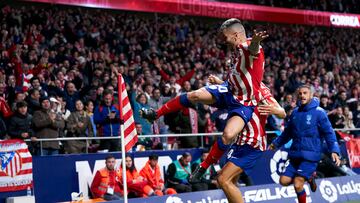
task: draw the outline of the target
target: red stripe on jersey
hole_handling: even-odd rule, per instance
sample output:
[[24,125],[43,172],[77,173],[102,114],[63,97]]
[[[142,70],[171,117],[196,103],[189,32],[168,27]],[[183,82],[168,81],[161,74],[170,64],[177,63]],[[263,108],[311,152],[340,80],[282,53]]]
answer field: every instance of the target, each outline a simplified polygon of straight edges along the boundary
[[[241,56],[239,56],[236,64],[229,74],[231,83],[229,83],[233,85],[233,89],[235,94],[241,103],[247,106],[251,105],[252,106],[256,106],[259,100],[259,94],[260,84],[262,80],[264,71],[264,53],[262,48],[260,48],[260,53],[255,56],[250,55],[249,51],[247,50],[247,46],[251,43],[248,40],[247,44],[239,45],[238,49],[240,49]],[[248,100],[251,102],[244,102]],[[236,75],[236,77],[233,76]]]
[[[251,144],[254,147],[258,147],[259,145],[259,135],[261,135],[261,127],[259,128],[258,124],[256,123],[255,118],[254,116],[256,115],[257,116],[259,115],[259,113],[257,109],[257,107],[254,112],[255,115],[254,114],[253,117],[254,119],[252,119],[251,118],[250,123],[254,129],[253,140]],[[260,117],[258,117],[256,117],[258,118]],[[260,130],[260,133],[259,131]]]

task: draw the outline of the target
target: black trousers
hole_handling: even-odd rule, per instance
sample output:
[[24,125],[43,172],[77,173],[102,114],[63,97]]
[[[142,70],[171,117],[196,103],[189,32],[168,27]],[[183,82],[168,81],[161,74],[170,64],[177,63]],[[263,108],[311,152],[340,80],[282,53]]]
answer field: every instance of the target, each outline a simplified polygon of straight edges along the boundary
[[111,152],[116,151],[121,151],[121,144],[120,139],[108,139],[106,140],[100,140],[100,147],[99,145],[100,150],[103,150],[108,149],[110,153]]
[[179,193],[192,192],[192,188],[191,185],[179,184],[173,184],[169,183],[168,186],[168,188],[172,188],[176,190],[177,193]]

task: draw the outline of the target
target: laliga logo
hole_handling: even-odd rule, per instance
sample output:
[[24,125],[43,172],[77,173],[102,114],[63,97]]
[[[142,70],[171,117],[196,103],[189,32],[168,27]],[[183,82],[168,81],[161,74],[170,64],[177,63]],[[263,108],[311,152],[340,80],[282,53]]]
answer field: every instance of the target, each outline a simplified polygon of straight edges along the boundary
[[272,180],[276,183],[279,183],[280,175],[281,173],[285,172],[285,170],[287,166],[289,163],[287,159],[288,153],[285,151],[278,150],[273,156],[271,160],[270,161],[270,166],[271,176]]
[[166,199],[166,203],[183,203],[183,200],[182,202],[181,198],[174,196],[170,196]]
[[322,180],[319,186],[319,188],[323,198],[329,202],[331,203],[335,202],[338,198],[337,191],[335,187],[330,181],[326,180]]

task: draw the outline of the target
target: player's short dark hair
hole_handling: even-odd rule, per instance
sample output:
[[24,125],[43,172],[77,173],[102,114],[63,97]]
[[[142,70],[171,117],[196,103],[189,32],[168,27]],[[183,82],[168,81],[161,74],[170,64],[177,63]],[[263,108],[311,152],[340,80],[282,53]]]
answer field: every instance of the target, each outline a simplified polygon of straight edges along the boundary
[[308,85],[304,84],[300,86],[299,85],[298,90],[302,88],[306,88],[310,90],[311,90],[311,87]]
[[149,160],[158,160],[158,155],[154,153],[149,156]]
[[222,34],[225,29],[227,29],[236,24],[238,24],[242,25],[241,21],[240,20],[235,18],[231,18],[231,19],[226,20],[220,27],[218,31],[220,35],[221,34]]
[[312,86],[310,86],[306,84],[304,84],[300,85],[297,89],[297,93],[300,89],[304,88],[308,89],[311,95],[314,93],[311,87]]

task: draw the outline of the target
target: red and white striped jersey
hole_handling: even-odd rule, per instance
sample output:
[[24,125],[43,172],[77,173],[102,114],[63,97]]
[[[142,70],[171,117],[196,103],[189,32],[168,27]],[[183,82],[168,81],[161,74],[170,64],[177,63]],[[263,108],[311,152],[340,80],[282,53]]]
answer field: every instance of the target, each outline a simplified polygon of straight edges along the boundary
[[[250,120],[239,135],[237,139],[236,144],[240,145],[244,145],[247,144],[253,146],[253,147],[261,150],[262,151],[266,150],[267,140],[267,139],[265,131],[265,126],[267,118],[267,116],[265,115],[260,115],[258,108],[255,108],[254,112],[253,112],[251,120]],[[262,83],[261,82],[260,89],[260,102],[263,103],[272,103],[271,98],[274,96],[272,96],[269,88],[267,87]]]
[[228,81],[232,88],[232,93],[234,94],[234,98],[242,104],[246,106],[256,106],[259,100],[259,94],[260,84],[263,77],[265,60],[264,59],[264,54],[263,50],[261,46],[257,55],[251,55],[247,47],[251,44],[249,39],[248,41],[238,46],[238,53],[235,59],[234,64],[229,71],[228,77]]

